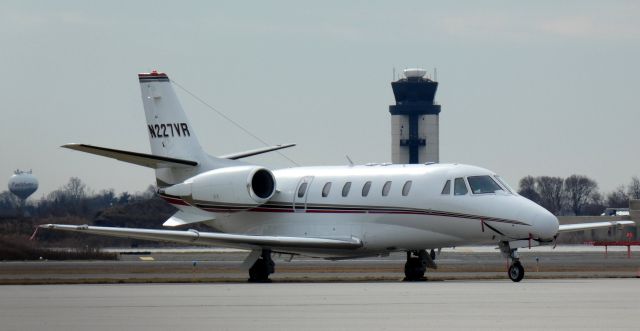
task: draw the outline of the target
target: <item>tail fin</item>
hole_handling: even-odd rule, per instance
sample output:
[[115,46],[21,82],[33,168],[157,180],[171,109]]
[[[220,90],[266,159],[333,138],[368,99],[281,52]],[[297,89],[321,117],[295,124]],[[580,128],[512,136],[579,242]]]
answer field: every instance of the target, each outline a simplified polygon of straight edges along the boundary
[[212,157],[204,152],[188,119],[179,102],[168,76],[164,73],[153,71],[149,73],[140,73],[139,78],[142,98],[147,124],[152,154],[168,158],[190,160],[197,162],[198,166],[188,170],[173,168],[156,169],[157,186],[162,187],[178,183],[201,172],[221,167],[237,164],[237,161],[226,160]]
[[150,139],[151,151],[153,155],[182,159],[191,159],[201,163],[205,154],[188,119],[179,102],[167,75],[154,71],[150,73],[139,74],[139,78],[142,98]]

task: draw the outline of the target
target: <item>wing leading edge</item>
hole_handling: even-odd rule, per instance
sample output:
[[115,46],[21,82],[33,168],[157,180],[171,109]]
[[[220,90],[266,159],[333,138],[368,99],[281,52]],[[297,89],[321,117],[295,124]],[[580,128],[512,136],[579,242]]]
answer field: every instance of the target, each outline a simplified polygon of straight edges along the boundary
[[147,240],[172,242],[192,244],[218,246],[245,249],[274,248],[303,248],[326,249],[356,249],[362,247],[362,241],[356,237],[346,238],[317,238],[297,237],[245,235],[209,232],[201,232],[194,230],[181,231],[173,230],[161,230],[134,228],[105,227],[82,225],[42,224],[40,228],[77,232],[99,235]]
[[636,226],[635,222],[631,221],[608,221],[604,222],[582,223],[574,224],[570,224],[560,225],[558,231],[559,233],[586,230],[600,228],[604,228],[614,226],[622,226],[631,225]]

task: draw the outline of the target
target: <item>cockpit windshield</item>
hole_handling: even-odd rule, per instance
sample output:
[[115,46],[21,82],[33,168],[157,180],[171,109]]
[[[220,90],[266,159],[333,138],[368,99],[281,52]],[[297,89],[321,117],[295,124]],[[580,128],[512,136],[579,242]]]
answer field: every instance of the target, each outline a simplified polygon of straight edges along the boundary
[[494,175],[495,178],[508,192],[512,194],[517,195],[517,192],[505,181],[499,176],[498,175]]
[[481,194],[494,193],[497,191],[502,191],[503,189],[491,178],[493,177],[486,175],[488,176],[471,176],[467,177],[468,182],[470,187],[473,194]]

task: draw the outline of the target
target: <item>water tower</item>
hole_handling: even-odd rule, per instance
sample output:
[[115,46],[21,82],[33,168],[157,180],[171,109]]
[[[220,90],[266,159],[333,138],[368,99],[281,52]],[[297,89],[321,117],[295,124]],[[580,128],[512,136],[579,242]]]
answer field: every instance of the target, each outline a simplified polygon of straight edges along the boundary
[[12,193],[22,200],[22,205],[24,205],[24,201],[37,190],[38,186],[38,181],[33,175],[31,170],[27,172],[27,171],[16,170],[9,180],[8,187],[10,192]]
[[425,77],[427,71],[417,68],[404,70],[405,77],[391,83],[396,103],[388,107],[391,114],[392,136],[392,162],[397,164],[439,162],[439,115],[441,107],[434,102],[435,94],[438,86],[437,82]]

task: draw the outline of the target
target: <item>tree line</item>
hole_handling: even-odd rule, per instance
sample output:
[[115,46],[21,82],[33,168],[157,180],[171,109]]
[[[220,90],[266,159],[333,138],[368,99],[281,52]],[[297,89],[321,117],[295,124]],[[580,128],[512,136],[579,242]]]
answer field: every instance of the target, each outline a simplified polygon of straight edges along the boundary
[[69,216],[92,217],[97,213],[107,208],[151,199],[155,196],[155,186],[149,186],[144,192],[130,193],[125,191],[117,195],[113,189],[103,190],[96,193],[89,189],[83,181],[76,177],[72,177],[66,184],[55,190],[49,193],[40,200],[29,202],[26,205],[22,206],[19,199],[8,191],[0,192],[0,216],[21,216],[18,214],[26,214],[32,217],[58,217]]
[[622,185],[603,196],[599,191],[597,182],[586,176],[574,174],[566,178],[547,176],[526,176],[520,180],[518,193],[545,208],[555,215],[574,215],[578,216],[585,215],[600,215],[607,208],[628,208],[630,199],[640,199],[640,179],[634,176],[628,185]]
[[[31,259],[43,258],[48,259],[107,258],[116,258],[113,254],[101,253],[99,247],[127,247],[148,243],[138,240],[98,236],[58,231],[42,231],[34,232],[38,225],[48,223],[73,224],[85,224],[105,226],[130,227],[161,228],[163,222],[177,210],[155,194],[156,188],[150,185],[144,192],[115,194],[114,190],[102,190],[96,193],[90,189],[78,178],[74,177],[61,187],[49,193],[39,200],[30,200],[23,206],[20,200],[8,191],[0,192],[0,260]],[[56,247],[71,247],[75,249],[60,251]],[[33,233],[36,240],[30,240]],[[158,242],[152,245],[159,246]]]

